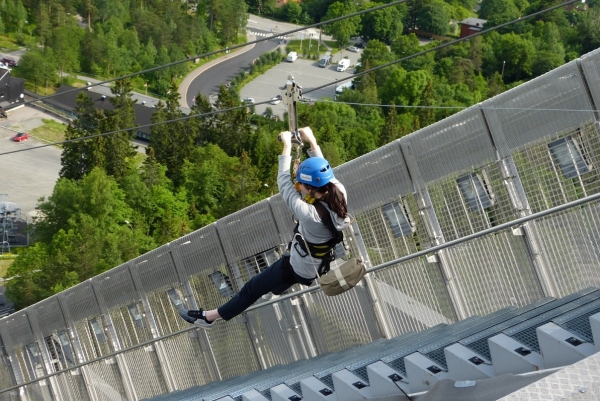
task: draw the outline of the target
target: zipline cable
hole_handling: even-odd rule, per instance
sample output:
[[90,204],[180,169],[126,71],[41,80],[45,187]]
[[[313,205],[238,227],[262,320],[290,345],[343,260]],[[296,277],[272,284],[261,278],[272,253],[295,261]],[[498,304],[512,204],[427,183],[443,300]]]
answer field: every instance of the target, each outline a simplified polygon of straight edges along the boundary
[[[471,38],[491,32],[540,15],[579,1],[580,0],[570,0],[560,4],[502,24],[473,34],[467,37],[447,42],[435,47],[393,61],[364,71],[356,74],[349,78],[332,82],[309,90],[303,91],[303,95],[350,79],[402,62],[457,43],[462,42]],[[250,107],[247,105],[243,105],[199,114],[183,116],[179,118],[148,124],[127,128],[115,130],[83,137],[49,143],[24,149],[21,149],[0,153],[0,156],[10,154],[64,144],[110,135],[166,124],[175,122],[186,121],[192,118],[202,118]],[[255,105],[268,104],[270,100],[255,103]],[[329,21],[335,21],[336,19]]]
[[[396,1],[363,10],[310,25],[305,26],[277,34],[252,41],[232,46],[173,62],[154,67],[144,70],[113,78],[86,86],[88,88],[102,85],[152,72],[167,68],[195,60],[199,58],[205,58],[210,56],[228,51],[234,50],[238,48],[270,40],[275,37],[286,36],[293,33],[306,30],[312,28],[318,27],[346,19],[376,11],[397,5],[407,2],[411,0],[396,0]],[[60,93],[44,96],[18,104],[19,105],[26,105],[58,96],[82,90],[79,88],[74,88]]]

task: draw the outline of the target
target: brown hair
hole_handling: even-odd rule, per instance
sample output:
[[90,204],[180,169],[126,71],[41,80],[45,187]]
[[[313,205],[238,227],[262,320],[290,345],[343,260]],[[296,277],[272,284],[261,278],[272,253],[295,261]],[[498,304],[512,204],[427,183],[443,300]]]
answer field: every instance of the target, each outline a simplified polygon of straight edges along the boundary
[[321,187],[316,188],[317,192],[326,194],[322,199],[337,216],[341,218],[345,218],[348,214],[347,206],[345,197],[341,190],[334,184],[334,183],[330,182],[325,185]]

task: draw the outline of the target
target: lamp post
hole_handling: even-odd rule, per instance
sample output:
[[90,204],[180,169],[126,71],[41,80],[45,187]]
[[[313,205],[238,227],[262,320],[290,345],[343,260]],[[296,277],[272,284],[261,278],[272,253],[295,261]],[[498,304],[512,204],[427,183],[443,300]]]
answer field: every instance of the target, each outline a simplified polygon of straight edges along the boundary
[[501,74],[502,79],[503,77],[505,65],[505,61],[503,61],[502,69]]

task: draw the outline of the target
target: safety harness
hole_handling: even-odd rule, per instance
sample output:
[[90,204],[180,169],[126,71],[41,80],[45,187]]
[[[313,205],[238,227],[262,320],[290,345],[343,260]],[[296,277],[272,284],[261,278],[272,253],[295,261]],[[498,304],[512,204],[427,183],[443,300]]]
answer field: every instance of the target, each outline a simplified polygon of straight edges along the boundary
[[342,231],[338,231],[334,225],[329,212],[322,202],[314,200],[313,206],[315,207],[320,218],[324,225],[328,228],[332,235],[331,239],[324,243],[316,244],[305,240],[298,231],[299,223],[297,223],[294,229],[294,238],[297,239],[296,245],[303,251],[298,253],[305,256],[309,255],[317,259],[321,259],[321,263],[318,269],[318,274],[320,276],[328,272],[330,268],[330,263],[336,258],[335,251],[335,246],[339,243],[343,241],[344,236]]

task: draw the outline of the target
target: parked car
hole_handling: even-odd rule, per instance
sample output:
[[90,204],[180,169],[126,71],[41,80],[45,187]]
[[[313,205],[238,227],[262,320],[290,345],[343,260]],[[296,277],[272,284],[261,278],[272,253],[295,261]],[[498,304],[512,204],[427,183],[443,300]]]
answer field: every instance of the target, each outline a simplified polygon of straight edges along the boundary
[[16,67],[17,65],[17,63],[14,59],[10,58],[6,58],[8,57],[0,59],[0,61],[10,67]]
[[256,99],[249,97],[242,99],[242,103],[251,104],[255,104],[255,100]]
[[331,56],[323,56],[320,60],[318,65],[320,66],[318,67],[324,68],[330,64],[331,62]]
[[353,52],[357,53],[361,51],[360,50],[358,47],[354,46],[351,46],[347,48],[347,50]]
[[335,91],[334,100],[337,100],[338,95],[342,93],[344,90],[349,89],[354,89],[353,79],[344,83],[339,86],[336,87]]
[[28,133],[19,133],[13,137],[13,141],[18,142],[20,142],[28,139]]
[[282,99],[282,96],[280,95],[276,95],[278,96],[273,97],[270,102],[271,104],[275,105],[280,103]]
[[290,52],[287,56],[286,60],[289,62],[294,62],[298,57],[297,53],[295,52]]
[[337,70],[338,72],[342,72],[346,70],[349,66],[350,64],[350,60],[348,59],[343,59],[339,61],[337,65]]

